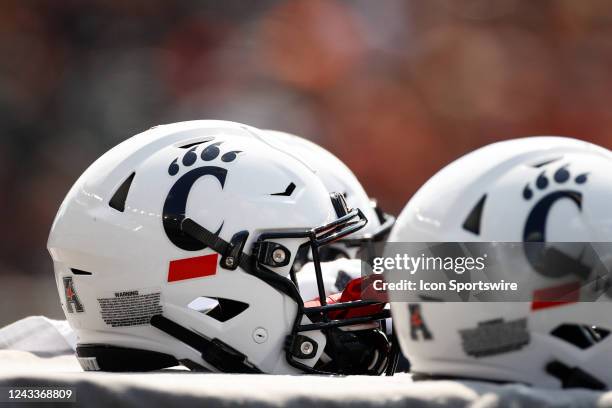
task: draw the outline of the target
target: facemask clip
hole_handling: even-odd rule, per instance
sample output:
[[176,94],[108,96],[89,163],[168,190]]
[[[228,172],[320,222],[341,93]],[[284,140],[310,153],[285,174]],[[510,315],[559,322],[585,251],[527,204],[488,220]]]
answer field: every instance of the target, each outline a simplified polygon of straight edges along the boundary
[[299,335],[289,336],[288,335],[286,343],[290,353],[295,357],[301,359],[307,359],[312,358],[317,354],[318,346],[316,342],[310,338],[306,336],[297,334]]
[[255,253],[258,261],[266,266],[275,267],[281,267],[289,264],[291,257],[290,251],[282,245],[275,242],[267,241],[262,241],[257,244]]

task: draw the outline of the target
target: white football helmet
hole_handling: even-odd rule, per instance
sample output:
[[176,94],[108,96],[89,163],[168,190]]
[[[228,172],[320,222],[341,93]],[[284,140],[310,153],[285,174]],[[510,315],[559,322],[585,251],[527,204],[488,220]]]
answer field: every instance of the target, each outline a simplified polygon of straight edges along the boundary
[[[77,356],[85,370],[126,371],[152,370],[182,364],[190,368],[227,372],[381,374],[388,368],[390,346],[386,337],[378,328],[363,328],[363,322],[377,322],[385,318],[384,303],[374,313],[358,313],[363,301],[326,304],[322,283],[317,282],[322,304],[308,308],[288,275],[300,247],[311,247],[316,274],[320,279],[319,248],[360,230],[368,222],[360,210],[348,208],[341,194],[330,194],[316,175],[305,165],[254,137],[260,130],[236,123],[219,121],[191,121],[155,127],[116,146],[88,168],[68,193],[55,219],[48,242],[63,310],[78,336]],[[337,315],[351,308],[350,318]]]
[[354,174],[340,159],[324,148],[304,138],[284,132],[272,130],[267,130],[259,134],[267,143],[286,152],[302,162],[314,171],[320,178],[329,192],[337,192],[343,195],[349,207],[361,209],[368,220],[368,224],[362,229],[328,246],[320,251],[320,259],[325,262],[340,258],[355,259],[362,256],[371,258],[380,251],[395,221],[395,217],[383,212],[377,204],[376,200],[370,198]]
[[[534,137],[496,143],[477,150],[455,161],[433,176],[412,198],[401,213],[388,242],[543,242],[577,242],[612,243],[612,152],[584,141],[558,137]],[[513,302],[467,303],[433,302],[406,303],[398,291],[390,291],[392,315],[403,352],[410,359],[414,373],[426,377],[455,377],[521,383],[554,388],[566,387],[607,388],[612,387],[612,314],[608,296],[602,295],[597,302]],[[539,273],[525,251],[522,255],[502,263],[510,275],[531,275],[529,294],[546,287],[556,278]],[[525,331],[522,343],[506,348],[510,325]],[[568,263],[581,269],[579,254]],[[558,278],[561,282],[578,280],[575,275]],[[482,353],[471,350],[472,346],[484,348]],[[609,254],[598,254],[606,263]]]

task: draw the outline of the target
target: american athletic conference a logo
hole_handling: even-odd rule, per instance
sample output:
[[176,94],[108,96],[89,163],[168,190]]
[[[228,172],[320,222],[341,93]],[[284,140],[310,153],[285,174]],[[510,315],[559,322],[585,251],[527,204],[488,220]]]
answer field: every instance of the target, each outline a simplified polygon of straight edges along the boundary
[[84,313],[84,308],[81,302],[74,285],[73,279],[71,276],[63,277],[63,282],[65,298],[66,302],[65,306],[68,313]]
[[[199,160],[204,162],[202,166],[193,168],[180,176],[171,188],[164,202],[162,217],[164,230],[168,238],[175,246],[188,251],[196,251],[206,248],[206,245],[186,234],[181,229],[181,223],[185,218],[186,208],[189,195],[196,181],[206,176],[211,176],[217,180],[222,189],[224,188],[228,169],[211,164],[221,155],[220,145],[224,142],[215,142],[205,147],[198,156],[196,151],[200,145],[192,146],[182,157],[180,162],[185,169],[192,166]],[[242,151],[229,151],[220,156],[221,163],[232,163]],[[178,157],[168,166],[168,174],[173,177],[177,176],[181,171]],[[216,232],[218,236],[223,226],[222,221]]]

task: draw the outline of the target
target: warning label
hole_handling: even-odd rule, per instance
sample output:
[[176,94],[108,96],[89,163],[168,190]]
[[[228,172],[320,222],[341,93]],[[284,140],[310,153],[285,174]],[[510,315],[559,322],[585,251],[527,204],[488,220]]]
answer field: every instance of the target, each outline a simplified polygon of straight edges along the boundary
[[497,319],[483,322],[479,322],[477,328],[459,330],[462,340],[463,348],[466,354],[476,357],[484,357],[508,352],[520,349],[530,342],[530,336],[527,327],[527,322],[525,318],[509,321],[504,321],[504,319]]
[[160,291],[142,290],[131,290],[127,291],[115,292],[112,297],[98,298],[102,318],[105,323],[113,327],[123,327],[143,325],[149,324],[151,317],[162,313],[162,307],[160,303],[161,295]]

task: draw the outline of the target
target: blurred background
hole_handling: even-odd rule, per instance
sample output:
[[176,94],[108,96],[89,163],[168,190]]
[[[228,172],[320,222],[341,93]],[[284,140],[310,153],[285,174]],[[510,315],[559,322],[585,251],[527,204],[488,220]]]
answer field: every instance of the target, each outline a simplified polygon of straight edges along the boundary
[[397,213],[418,187],[440,167],[472,149],[497,140],[539,134],[556,134],[581,138],[612,148],[612,53],[612,3],[605,0],[450,0],[380,1],[292,0],[285,1],[37,0],[1,0],[0,9],[0,208],[4,216],[0,241],[0,326],[34,313],[62,319],[46,242],[51,222],[65,194],[80,174],[101,154],[123,140],[154,125],[192,119],[224,119],[296,133],[316,141],[344,160],[387,211]]

